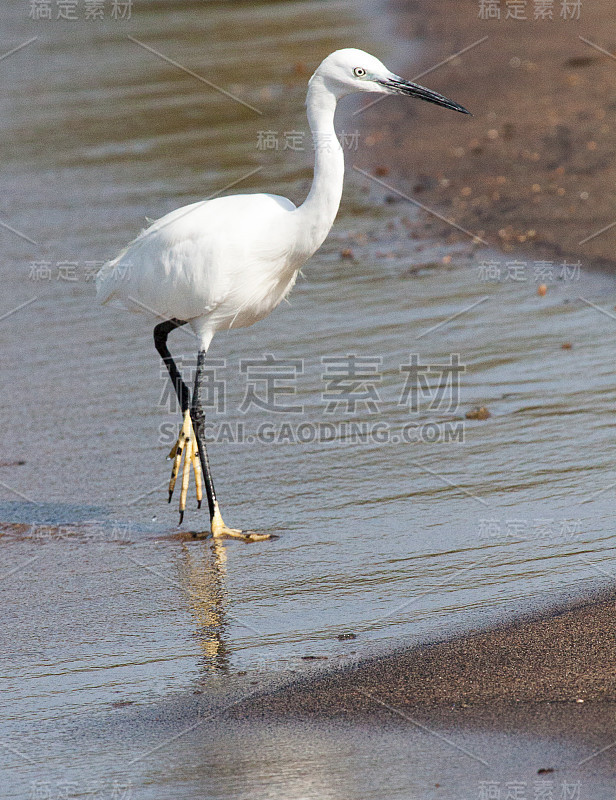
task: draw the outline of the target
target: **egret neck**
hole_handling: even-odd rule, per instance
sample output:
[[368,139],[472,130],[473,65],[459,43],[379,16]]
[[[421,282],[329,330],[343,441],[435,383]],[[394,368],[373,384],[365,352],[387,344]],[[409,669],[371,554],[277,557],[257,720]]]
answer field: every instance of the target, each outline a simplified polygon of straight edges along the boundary
[[334,117],[338,98],[324,83],[320,76],[316,75],[310,81],[306,99],[307,115],[313,139],[315,158],[313,182],[309,193],[304,203],[293,213],[297,218],[297,230],[300,238],[299,250],[311,254],[317,250],[325,239],[332,226],[339,208],[343,188],[344,170],[344,156],[334,128]]

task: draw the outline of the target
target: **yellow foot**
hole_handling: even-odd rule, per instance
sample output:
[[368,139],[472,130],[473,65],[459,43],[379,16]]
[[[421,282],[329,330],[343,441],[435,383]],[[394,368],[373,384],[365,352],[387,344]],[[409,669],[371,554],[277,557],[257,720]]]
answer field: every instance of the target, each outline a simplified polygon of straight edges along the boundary
[[235,538],[247,542],[261,541],[271,538],[271,534],[262,534],[251,531],[244,531],[227,527],[223,520],[217,504],[216,503],[214,516],[211,521],[211,530],[213,538]]
[[169,454],[168,458],[173,460],[173,464],[169,487],[169,494],[168,501],[171,501],[183,455],[184,455],[179,506],[180,518],[179,523],[182,523],[185,509],[189,483],[191,464],[194,471],[197,503],[200,509],[202,498],[202,483],[201,468],[196,440],[193,429],[190,413],[186,412],[184,416],[183,424],[177,441]]

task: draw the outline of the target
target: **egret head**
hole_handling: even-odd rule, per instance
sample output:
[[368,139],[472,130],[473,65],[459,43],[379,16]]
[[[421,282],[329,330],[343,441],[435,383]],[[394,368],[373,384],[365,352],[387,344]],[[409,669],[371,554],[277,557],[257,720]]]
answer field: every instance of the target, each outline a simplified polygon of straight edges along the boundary
[[359,49],[345,48],[334,52],[324,59],[311,78],[311,82],[318,79],[338,98],[357,92],[369,92],[383,94],[400,94],[419,98],[438,105],[467,114],[470,114],[464,107],[441,95],[412,82],[405,80],[388,70],[383,63],[373,56]]

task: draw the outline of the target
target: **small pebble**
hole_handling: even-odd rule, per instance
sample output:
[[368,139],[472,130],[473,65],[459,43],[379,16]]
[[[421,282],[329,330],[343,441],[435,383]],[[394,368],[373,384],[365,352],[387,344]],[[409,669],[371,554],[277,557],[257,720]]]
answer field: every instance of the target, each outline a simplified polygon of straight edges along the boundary
[[489,410],[484,406],[478,406],[466,412],[465,417],[472,420],[485,420],[491,417]]
[[537,289],[537,294],[540,296],[545,296],[547,292],[547,285],[545,284],[540,284]]

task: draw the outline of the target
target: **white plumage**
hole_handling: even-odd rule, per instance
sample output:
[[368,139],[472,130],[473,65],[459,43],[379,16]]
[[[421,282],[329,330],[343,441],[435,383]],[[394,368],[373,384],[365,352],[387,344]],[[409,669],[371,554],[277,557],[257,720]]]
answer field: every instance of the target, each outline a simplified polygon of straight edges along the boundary
[[200,336],[202,346],[207,348],[206,339],[220,329],[247,326],[266,316],[293,287],[298,270],[311,253],[293,252],[289,245],[296,237],[295,205],[285,198],[262,194],[222,197],[185,206],[162,217],[145,230],[116,257],[102,268],[97,277],[97,292],[100,302],[154,315],[162,319],[174,318],[189,321]]

